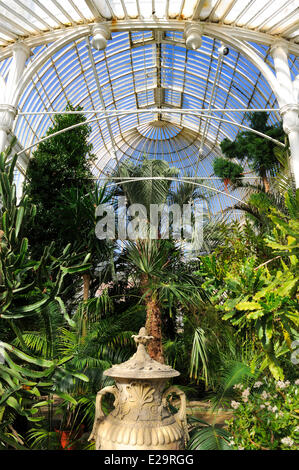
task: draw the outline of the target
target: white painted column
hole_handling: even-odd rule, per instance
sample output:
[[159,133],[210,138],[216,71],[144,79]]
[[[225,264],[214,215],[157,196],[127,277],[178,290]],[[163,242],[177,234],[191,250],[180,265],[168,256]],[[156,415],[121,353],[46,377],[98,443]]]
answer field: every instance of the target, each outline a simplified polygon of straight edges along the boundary
[[299,74],[298,74],[293,83],[293,89],[295,98],[295,102],[299,104]]
[[0,104],[0,152],[1,152],[5,149],[7,142],[7,137],[9,132],[11,131],[16,114],[16,109],[12,106],[8,104]]
[[7,133],[5,129],[4,128],[0,126],[0,152],[1,152],[5,149],[7,138]]
[[288,43],[282,40],[278,40],[272,45],[271,54],[273,58],[276,75],[279,85],[278,89],[279,95],[278,99],[280,107],[280,113],[282,117],[284,131],[288,136],[290,146],[291,158],[291,168],[295,179],[296,187],[299,188],[299,81],[298,76],[292,83],[292,81],[288,59]]
[[291,169],[293,173],[295,180],[296,188],[299,188],[299,105],[287,105],[280,110],[283,120],[283,127],[285,132],[288,136],[290,146],[291,158]]
[[[7,129],[5,125],[5,120],[4,116],[5,110],[5,106],[1,104],[5,102],[5,93],[6,85],[5,81],[1,75],[0,76],[0,148],[0,152],[4,150],[6,142],[7,136]],[[1,108],[2,106],[3,110],[2,112]]]
[[0,76],[0,152],[5,149],[7,142],[7,134],[11,131],[16,114],[16,108],[12,105],[18,82],[25,68],[25,64],[28,57],[29,57],[30,51],[29,47],[24,42],[17,42],[13,48],[13,55],[6,83],[4,78]]
[[277,79],[279,86],[279,104],[281,107],[287,104],[293,103],[293,87],[290,70],[288,62],[288,42],[281,40],[277,40],[279,41],[274,42],[271,48],[271,55],[273,59]]

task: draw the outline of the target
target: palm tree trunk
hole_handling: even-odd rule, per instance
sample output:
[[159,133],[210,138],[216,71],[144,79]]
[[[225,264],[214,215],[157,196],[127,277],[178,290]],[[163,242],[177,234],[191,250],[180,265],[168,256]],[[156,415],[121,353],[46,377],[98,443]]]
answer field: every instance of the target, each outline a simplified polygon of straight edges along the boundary
[[149,356],[153,359],[161,363],[164,363],[164,359],[162,343],[162,331],[161,324],[162,324],[160,307],[157,301],[153,296],[149,295],[146,299],[146,311],[147,315],[146,320],[146,326],[147,334],[154,337],[149,343],[147,348]]
[[262,179],[266,194],[267,193],[270,191],[270,187],[268,179],[266,176],[263,176]]
[[84,273],[82,277],[83,277],[83,299],[84,301],[88,300],[89,296],[90,280],[90,274],[88,273]]
[[153,295],[149,288],[149,280],[147,274],[142,274],[140,281],[141,288],[142,294],[146,295],[145,296],[146,314],[146,323],[145,327],[149,336],[153,336],[153,339],[148,343],[147,350],[150,357],[155,360],[161,363],[164,363],[164,359],[162,343],[162,327],[161,310],[159,304],[157,300]]
[[230,182],[229,178],[225,178],[224,181],[225,192],[229,195],[228,189],[228,185]]

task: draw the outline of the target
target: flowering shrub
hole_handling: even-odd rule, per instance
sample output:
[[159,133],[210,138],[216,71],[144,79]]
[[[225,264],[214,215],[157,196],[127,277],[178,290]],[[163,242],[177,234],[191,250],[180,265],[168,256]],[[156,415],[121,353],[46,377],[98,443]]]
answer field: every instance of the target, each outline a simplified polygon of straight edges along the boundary
[[299,448],[299,378],[292,384],[288,381],[277,381],[265,378],[261,381],[255,382],[252,387],[246,387],[242,384],[238,384],[234,386],[237,396],[235,400],[231,401],[231,406],[234,411],[234,418],[227,422],[229,431],[232,435],[230,442],[230,448],[236,450],[264,450],[269,449],[294,450]]

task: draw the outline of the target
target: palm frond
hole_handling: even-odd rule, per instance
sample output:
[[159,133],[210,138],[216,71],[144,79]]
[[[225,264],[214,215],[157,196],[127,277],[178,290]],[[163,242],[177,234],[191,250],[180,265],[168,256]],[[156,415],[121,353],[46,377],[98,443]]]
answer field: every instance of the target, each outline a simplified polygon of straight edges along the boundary
[[210,425],[204,421],[194,417],[192,417],[188,420],[190,424],[197,426],[190,432],[190,439],[188,443],[188,449],[193,450],[230,450],[229,441],[231,435],[224,429],[218,426],[214,425]]
[[[179,174],[179,170],[173,167],[170,167],[168,163],[162,160],[150,160],[145,157],[142,161],[140,165],[135,165],[130,162],[125,162],[118,166],[115,172],[114,176],[122,179],[121,187],[124,193],[127,197],[130,204],[138,203],[144,205],[149,213],[150,204],[160,204],[165,203],[168,195],[171,184],[171,181],[164,178],[171,178],[175,177]],[[137,180],[126,181],[126,179],[135,177]],[[161,179],[150,179],[157,177]]]
[[190,377],[197,379],[199,378],[199,371],[201,367],[202,369],[204,379],[207,387],[208,383],[208,365],[207,348],[205,332],[202,328],[197,327],[194,332],[193,343],[191,352],[190,365]]
[[276,157],[280,164],[280,168],[274,178],[274,186],[281,196],[282,196],[291,189],[291,190],[295,191],[295,183],[290,164],[291,159],[290,157],[290,153],[289,149],[285,150],[280,148],[274,148],[274,153]]
[[59,449],[61,448],[59,440],[59,436],[58,433],[44,429],[33,429],[28,432],[28,441],[31,448],[43,450],[54,449]]
[[246,383],[246,381],[251,380],[255,377],[254,373],[246,363],[235,360],[228,360],[226,364],[224,364],[219,372],[219,376],[220,378],[217,392],[215,398],[211,400],[214,402],[214,409],[219,406],[224,402],[226,403],[235,396],[234,385],[241,383]]
[[[23,333],[23,335],[22,335],[24,342],[28,348],[29,349],[35,353],[42,356],[47,357],[48,355],[48,346],[47,339],[44,333],[35,331],[29,331],[31,332]],[[15,339],[14,344],[18,347],[20,343],[18,339]]]

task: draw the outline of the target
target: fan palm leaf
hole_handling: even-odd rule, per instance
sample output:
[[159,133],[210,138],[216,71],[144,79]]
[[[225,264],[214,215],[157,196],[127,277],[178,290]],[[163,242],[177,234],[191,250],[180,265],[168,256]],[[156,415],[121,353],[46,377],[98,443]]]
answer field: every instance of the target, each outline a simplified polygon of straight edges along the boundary
[[220,427],[215,425],[211,425],[204,421],[198,418],[192,417],[189,419],[189,423],[197,426],[190,432],[190,439],[188,443],[188,448],[191,450],[229,450],[229,440],[231,436],[226,430]]

